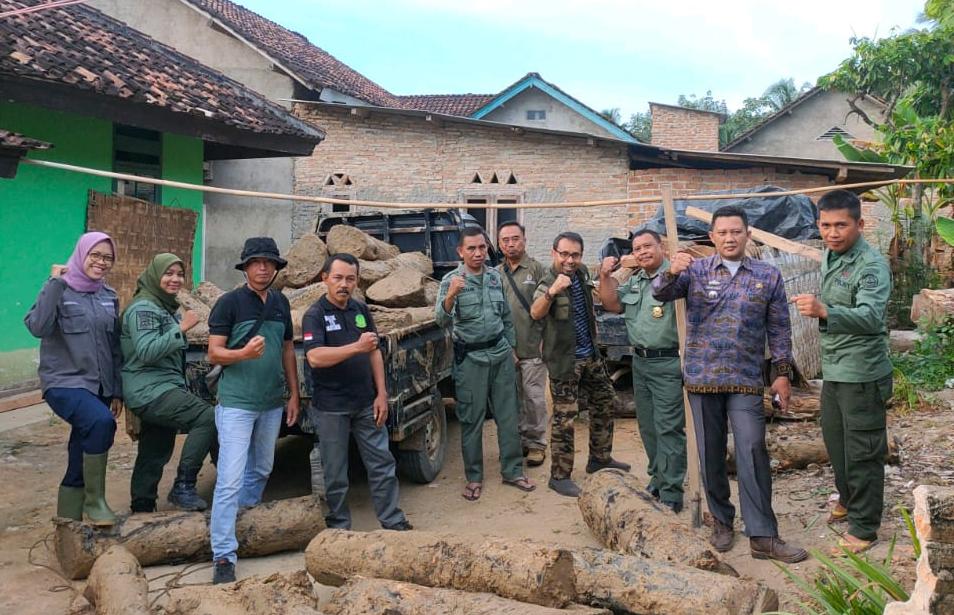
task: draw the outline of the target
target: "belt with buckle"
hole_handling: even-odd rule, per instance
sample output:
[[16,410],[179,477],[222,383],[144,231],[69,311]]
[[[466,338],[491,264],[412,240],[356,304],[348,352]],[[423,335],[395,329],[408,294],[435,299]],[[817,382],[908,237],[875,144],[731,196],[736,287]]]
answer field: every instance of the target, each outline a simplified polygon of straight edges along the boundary
[[677,357],[679,356],[679,352],[678,348],[662,349],[658,350],[635,347],[633,349],[635,355],[644,358],[665,358]]

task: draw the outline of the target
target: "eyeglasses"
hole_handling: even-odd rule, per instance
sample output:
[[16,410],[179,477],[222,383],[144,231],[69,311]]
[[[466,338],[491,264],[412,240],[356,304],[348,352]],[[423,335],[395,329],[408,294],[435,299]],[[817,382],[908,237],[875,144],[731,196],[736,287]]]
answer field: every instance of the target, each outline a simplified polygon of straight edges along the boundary
[[97,252],[92,252],[88,254],[88,259],[97,262],[108,265],[114,263],[115,257],[111,254],[104,254]]
[[576,252],[558,251],[557,254],[561,259],[570,260],[570,259],[575,260],[580,260],[583,256],[581,252]]

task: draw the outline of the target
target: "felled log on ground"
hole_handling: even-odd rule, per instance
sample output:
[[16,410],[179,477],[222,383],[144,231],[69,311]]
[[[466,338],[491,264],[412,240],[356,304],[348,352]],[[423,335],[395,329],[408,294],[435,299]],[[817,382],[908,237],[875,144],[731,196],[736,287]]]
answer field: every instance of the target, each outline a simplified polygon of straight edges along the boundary
[[365,290],[378,281],[383,279],[398,269],[403,267],[417,270],[427,276],[433,275],[433,263],[426,255],[420,252],[406,252],[389,259],[375,261],[359,260],[359,276],[358,285],[360,289]]
[[767,391],[762,401],[766,416],[782,419],[807,421],[817,419],[820,414],[820,397],[814,390],[803,388],[793,388],[788,409],[775,409],[772,405],[773,394]]
[[433,275],[434,270],[432,261],[428,256],[421,252],[406,252],[398,254],[393,260],[397,263],[401,265],[417,269],[428,276]]
[[396,257],[400,252],[399,248],[371,236],[355,227],[343,224],[339,224],[331,228],[327,236],[328,249],[330,254],[347,253],[363,260],[384,260]]
[[656,560],[604,550],[584,548],[573,550],[576,578],[577,602],[607,608],[617,614],[642,613],[664,613],[668,615],[748,615],[774,610],[778,607],[778,598],[776,593],[759,582],[747,580]]
[[319,280],[322,268],[328,255],[328,249],[324,242],[315,234],[305,234],[293,243],[285,256],[288,263],[286,267],[279,271],[274,282],[274,288],[282,288],[286,287],[299,288],[315,282]]
[[321,584],[340,585],[353,576],[384,578],[429,586],[477,592],[491,592],[502,597],[549,607],[564,607],[575,598],[573,560],[571,552],[527,540],[471,537],[417,531],[411,532],[376,531],[360,532],[332,529],[321,533],[312,540],[305,553],[306,568]]
[[225,292],[211,282],[203,281],[192,291],[192,295],[210,307],[213,307],[218,300]]
[[584,520],[596,538],[610,549],[624,553],[725,574],[738,575],[733,568],[719,560],[704,536],[689,525],[688,515],[677,516],[646,493],[645,487],[637,477],[627,472],[609,469],[590,474],[582,484],[578,504]]
[[475,593],[451,589],[435,588],[404,582],[385,579],[354,577],[333,593],[330,600],[324,607],[325,615],[379,615],[383,614],[406,615],[565,615],[569,612],[580,615],[610,615],[610,611],[598,608],[578,607],[571,611],[526,603],[500,597],[490,593]]
[[408,267],[400,267],[388,276],[371,285],[365,292],[369,302],[394,308],[419,307],[428,305],[427,301],[426,284],[427,278],[419,270]]
[[138,561],[127,549],[119,545],[113,545],[97,558],[91,569],[84,596],[95,608],[96,615],[148,615],[150,611],[148,599],[148,582]]
[[912,322],[919,323],[923,320],[929,323],[939,323],[949,316],[954,315],[954,288],[940,290],[922,289],[917,295],[913,295],[910,315]]
[[[830,459],[819,430],[815,438],[792,438],[784,439],[775,437],[771,432],[766,436],[766,443],[773,470],[783,471],[804,469],[813,464],[822,466],[830,464]],[[888,453],[884,462],[890,465],[896,465],[900,463],[900,456],[898,444],[895,439],[888,433]],[[727,447],[727,468],[729,473],[735,473],[736,467],[734,444],[734,440],[730,434]]]
[[[211,555],[208,527],[208,513],[174,511],[176,512],[142,513],[120,518],[116,525],[108,528],[98,528],[87,523],[65,520],[55,520],[54,549],[62,571],[70,580],[87,577],[95,559],[113,545],[121,544],[144,566],[208,559]],[[272,501],[238,512],[236,535],[239,543],[238,556],[252,557],[292,550],[302,550],[325,526],[319,501],[310,496],[303,497]]]
[[274,573],[266,577],[252,576],[229,584],[180,587],[170,590],[168,599],[163,607],[163,615],[321,615],[312,584],[304,570],[286,574]]
[[435,319],[435,310],[434,306],[426,306],[422,307],[418,307],[404,308],[403,311],[408,314],[411,320],[411,324],[416,324],[431,321]]

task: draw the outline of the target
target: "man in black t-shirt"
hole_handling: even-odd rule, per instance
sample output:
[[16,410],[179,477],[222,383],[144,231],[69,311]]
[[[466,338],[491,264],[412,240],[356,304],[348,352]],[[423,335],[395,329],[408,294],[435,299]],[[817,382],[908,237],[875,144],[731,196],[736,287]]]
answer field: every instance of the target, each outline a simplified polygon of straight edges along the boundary
[[327,294],[312,305],[303,317],[302,326],[305,354],[313,376],[312,404],[317,424],[320,452],[324,467],[326,499],[330,509],[325,521],[330,528],[351,529],[351,516],[346,500],[348,489],[348,457],[349,437],[353,435],[366,469],[376,516],[384,529],[403,530],[413,529],[398,505],[398,485],[395,461],[389,449],[389,436],[385,424],[388,412],[388,398],[385,384],[384,363],[372,317],[366,305],[351,298],[357,283],[359,263],[352,255],[336,254],[327,259],[321,276],[327,287]]

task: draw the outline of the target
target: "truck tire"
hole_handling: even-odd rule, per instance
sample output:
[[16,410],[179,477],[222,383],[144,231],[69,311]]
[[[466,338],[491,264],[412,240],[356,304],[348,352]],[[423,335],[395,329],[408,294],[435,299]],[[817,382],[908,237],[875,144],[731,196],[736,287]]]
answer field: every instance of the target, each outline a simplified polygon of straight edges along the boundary
[[439,394],[436,394],[436,402],[432,404],[429,418],[423,428],[423,445],[421,450],[398,450],[398,470],[407,479],[413,482],[423,484],[432,482],[442,469],[445,459],[448,443],[447,423],[446,412]]

